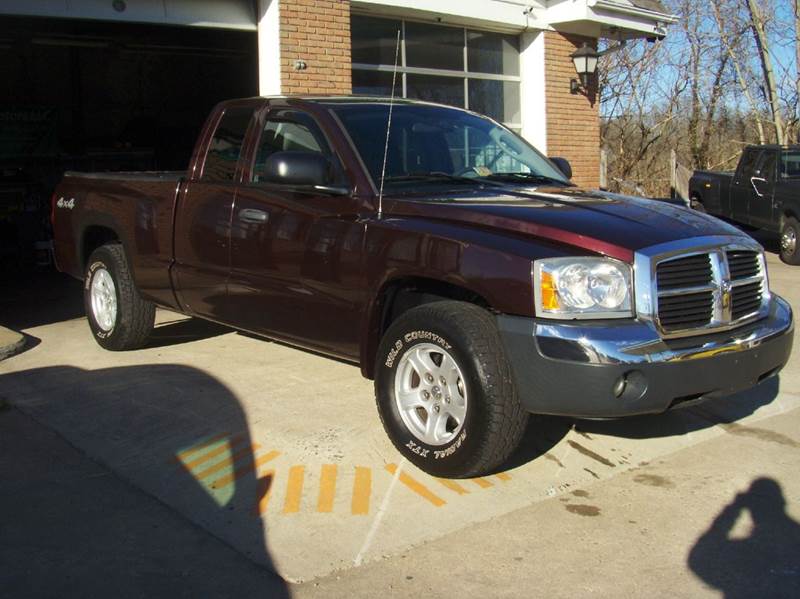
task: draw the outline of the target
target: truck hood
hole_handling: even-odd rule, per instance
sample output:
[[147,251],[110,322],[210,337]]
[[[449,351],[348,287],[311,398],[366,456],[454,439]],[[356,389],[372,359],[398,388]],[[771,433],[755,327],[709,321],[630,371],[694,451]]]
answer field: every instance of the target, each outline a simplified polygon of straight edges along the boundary
[[739,230],[713,217],[669,203],[576,188],[514,188],[508,187],[448,192],[440,195],[420,194],[384,198],[384,212],[386,216],[403,216],[435,219],[524,234],[563,243],[630,262],[634,252],[642,248],[685,238],[718,235],[743,235]]

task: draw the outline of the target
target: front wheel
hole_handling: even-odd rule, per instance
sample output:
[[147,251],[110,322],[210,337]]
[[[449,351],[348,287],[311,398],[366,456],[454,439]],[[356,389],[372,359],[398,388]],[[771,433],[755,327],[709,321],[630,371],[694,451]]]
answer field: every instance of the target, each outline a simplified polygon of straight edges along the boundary
[[795,218],[787,217],[784,222],[781,230],[780,249],[780,256],[783,262],[792,265],[800,265],[800,243],[797,238],[800,237],[800,226]]
[[105,349],[116,351],[137,349],[145,345],[154,326],[155,314],[155,304],[142,299],[135,287],[123,248],[120,244],[107,244],[95,250],[90,256],[87,267],[84,286],[84,303],[90,328],[97,343]]
[[528,417],[518,400],[510,366],[496,326],[490,314],[478,306],[457,301],[441,301],[414,308],[398,318],[387,331],[380,344],[375,384],[377,407],[386,432],[399,452],[421,469],[435,476],[471,477],[489,473],[507,460],[520,443]]

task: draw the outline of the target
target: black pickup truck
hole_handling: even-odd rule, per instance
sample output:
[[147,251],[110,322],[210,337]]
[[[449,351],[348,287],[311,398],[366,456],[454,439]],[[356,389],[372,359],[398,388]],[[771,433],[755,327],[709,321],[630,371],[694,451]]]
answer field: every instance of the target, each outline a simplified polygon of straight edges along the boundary
[[696,171],[690,181],[689,189],[692,207],[696,209],[746,225],[780,234],[780,256],[785,263],[796,265],[800,264],[800,245],[797,240],[800,235],[800,146],[774,146],[749,146],[744,149],[735,173]]

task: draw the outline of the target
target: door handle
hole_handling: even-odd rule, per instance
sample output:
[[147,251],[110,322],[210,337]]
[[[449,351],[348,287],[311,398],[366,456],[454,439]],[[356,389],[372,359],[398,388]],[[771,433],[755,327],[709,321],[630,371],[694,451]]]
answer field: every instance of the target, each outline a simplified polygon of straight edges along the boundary
[[238,216],[241,221],[251,223],[262,224],[267,222],[269,218],[268,212],[256,209],[243,209],[238,212]]

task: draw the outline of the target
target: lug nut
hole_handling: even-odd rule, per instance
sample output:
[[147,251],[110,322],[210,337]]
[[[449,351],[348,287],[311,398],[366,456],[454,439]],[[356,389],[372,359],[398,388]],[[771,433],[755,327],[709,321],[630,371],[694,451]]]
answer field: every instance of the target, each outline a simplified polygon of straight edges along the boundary
[[441,376],[439,380],[440,380],[441,385],[445,386],[447,383],[445,377]]
[[445,403],[449,404],[451,401],[451,397],[447,396],[445,398]]
[[425,378],[428,383],[433,383],[435,379],[434,378],[431,373],[426,373]]
[[427,390],[423,390],[422,393],[423,400],[427,400],[426,401],[430,399],[430,394]]
[[440,406],[438,405],[434,405],[434,411],[437,413],[441,412],[440,411]]

